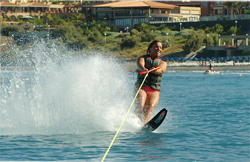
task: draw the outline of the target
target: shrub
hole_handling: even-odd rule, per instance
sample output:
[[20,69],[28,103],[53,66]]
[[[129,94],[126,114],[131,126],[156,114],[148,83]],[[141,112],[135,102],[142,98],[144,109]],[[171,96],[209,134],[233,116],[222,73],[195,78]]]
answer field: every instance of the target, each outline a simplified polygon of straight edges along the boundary
[[105,32],[103,35],[106,33],[106,36],[111,36],[115,33],[113,32]]
[[52,1],[52,4],[60,4],[60,2],[54,1]]
[[122,38],[127,36],[129,34],[127,33],[122,33],[118,35],[114,38]]
[[176,31],[170,31],[169,30],[168,35],[174,36],[178,34],[180,32]]
[[245,9],[244,11],[243,9],[243,14],[250,14],[250,11]]
[[148,42],[152,41],[156,39],[157,35],[156,33],[150,31],[150,30],[146,30],[140,33],[142,43],[143,42]]
[[250,56],[250,51],[243,51],[241,54],[241,56]]
[[17,25],[10,25],[6,26],[3,26],[1,30],[1,34],[6,35],[4,36],[9,36],[9,32],[16,32],[20,31],[20,27]]
[[141,24],[142,30],[142,31],[149,30],[150,30],[150,26],[147,24],[143,23]]
[[87,41],[85,37],[78,37],[76,38],[71,38],[67,40],[68,47],[69,47],[75,50],[84,49],[82,48],[87,47]]
[[35,18],[33,22],[37,25],[43,25],[43,23],[41,19]]
[[135,29],[132,29],[130,32],[130,36],[137,35],[139,34],[139,31]]
[[141,29],[143,29],[141,25],[137,25],[136,28],[139,32],[143,30]]
[[76,27],[71,23],[64,25],[60,27],[57,29],[53,30],[52,35],[55,37],[62,37],[65,43],[66,42],[68,45],[68,47],[75,49],[75,50],[84,48],[85,47],[86,47],[87,42],[86,37],[83,36],[83,31],[79,26],[78,28]]
[[179,26],[178,28],[175,24],[174,26],[169,28],[173,31],[179,31]]
[[3,26],[7,26],[9,25],[5,22],[2,22],[2,28]]
[[114,32],[119,32],[119,28],[115,27],[113,29]]
[[127,37],[123,38],[122,42],[120,44],[121,49],[131,48],[135,47],[139,44],[140,40],[140,37],[134,36],[125,36]]
[[183,38],[187,38],[187,37],[189,34],[195,32],[193,30],[189,29],[184,29],[186,30],[181,30],[181,32],[174,34],[177,36],[182,36]]
[[157,29],[157,27],[155,26],[150,25],[143,23],[142,24],[137,26],[136,28],[139,32],[144,31],[149,31],[147,30],[153,31],[151,30],[156,31]]
[[158,30],[154,31],[152,32],[154,32],[158,35],[161,35],[162,32]]
[[100,43],[104,41],[104,39],[100,32],[97,30],[95,31],[91,34],[90,35],[88,38],[88,40],[94,43]]
[[167,28],[166,25],[167,24],[161,24],[157,29],[162,31],[163,30]]

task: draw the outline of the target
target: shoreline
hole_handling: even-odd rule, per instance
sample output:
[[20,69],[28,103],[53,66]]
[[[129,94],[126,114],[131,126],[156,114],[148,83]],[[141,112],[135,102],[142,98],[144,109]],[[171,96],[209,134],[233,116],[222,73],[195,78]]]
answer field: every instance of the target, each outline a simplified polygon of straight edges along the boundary
[[[179,67],[170,67],[172,66],[168,67],[168,70],[184,70],[188,71],[192,70],[195,71],[193,70],[198,71],[204,71],[209,69],[209,67],[196,66],[192,67],[183,67],[185,66]],[[250,66],[244,66],[238,65],[240,66],[221,66],[213,67],[213,70],[249,70],[250,72]]]
[[[185,64],[179,63],[177,64],[174,65],[176,66],[171,66],[171,64],[167,67],[167,71],[205,71],[209,69],[209,66],[204,66],[203,68],[200,64],[200,66],[182,66]],[[231,65],[223,66],[213,66],[213,69],[216,70],[239,70],[250,71],[250,65],[238,65],[236,64],[235,66]],[[137,70],[137,65],[136,61],[125,61],[121,63],[122,67],[124,67],[130,71],[134,71]]]
[[[167,71],[205,71],[209,69],[209,66],[203,66],[199,64],[195,64],[179,63],[175,63],[168,64]],[[230,64],[223,64],[225,63],[217,64],[219,63],[212,64],[213,66],[213,70],[223,71],[228,70],[236,71],[239,70],[246,71],[250,71],[250,62],[248,62],[244,64],[240,63],[236,63],[235,66],[234,66]],[[135,60],[117,60],[121,66],[122,67],[129,71],[136,71],[137,69],[137,61]],[[0,72],[3,71],[11,71],[16,69],[16,67],[14,66],[0,66]],[[27,67],[23,66],[25,67],[20,67],[19,70],[27,70],[31,71],[35,69],[32,67]]]

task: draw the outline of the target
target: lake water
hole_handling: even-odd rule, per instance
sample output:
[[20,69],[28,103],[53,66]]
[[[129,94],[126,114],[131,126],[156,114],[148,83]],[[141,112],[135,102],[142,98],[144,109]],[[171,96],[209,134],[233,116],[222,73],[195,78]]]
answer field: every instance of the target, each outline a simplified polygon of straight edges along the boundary
[[[97,55],[86,57],[73,57],[64,55],[56,49],[53,56],[49,55],[50,51],[40,52],[45,50],[37,47],[30,50],[33,55],[28,58],[34,62],[27,61],[26,57],[22,57],[26,67],[21,69],[24,64],[18,64],[12,68],[2,69],[0,75],[0,161],[101,161],[124,117],[134,97],[133,91],[136,74],[130,72],[121,66],[119,62],[110,58]],[[249,161],[250,157],[250,70],[222,70],[223,75],[208,75],[201,71],[176,71],[168,70],[163,76],[160,100],[152,115],[154,115],[163,108],[168,109],[168,115],[160,127],[153,133],[139,132],[142,125],[134,113],[134,105],[133,107],[106,157],[105,161],[169,161],[173,162],[216,161]],[[28,63],[33,65],[27,68]]]

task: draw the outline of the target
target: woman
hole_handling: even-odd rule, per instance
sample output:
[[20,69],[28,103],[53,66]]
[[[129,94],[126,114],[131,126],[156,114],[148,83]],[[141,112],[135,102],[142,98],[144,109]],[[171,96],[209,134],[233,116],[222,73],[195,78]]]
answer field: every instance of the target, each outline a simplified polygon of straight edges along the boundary
[[[162,50],[162,45],[163,43],[159,40],[155,40],[149,44],[147,51],[147,55],[142,55],[144,56],[139,57],[137,64],[139,71],[147,71],[155,67],[159,66],[160,68],[149,73],[142,87],[139,92],[137,100],[138,101],[137,106],[136,112],[139,117],[144,124],[148,122],[151,116],[152,112],[157,105],[159,100],[160,92],[161,87],[160,87],[162,75],[166,70],[167,68],[167,63],[159,58],[161,54]],[[136,83],[137,89],[142,84],[143,80],[146,76],[138,74],[138,78]]]

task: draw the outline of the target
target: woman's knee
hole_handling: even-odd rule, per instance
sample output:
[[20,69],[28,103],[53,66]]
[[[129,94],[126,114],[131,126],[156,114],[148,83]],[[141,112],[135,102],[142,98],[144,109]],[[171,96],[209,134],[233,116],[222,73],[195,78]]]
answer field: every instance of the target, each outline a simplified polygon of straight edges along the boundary
[[156,107],[159,101],[159,96],[157,93],[156,95],[149,97],[147,104],[151,107]]

